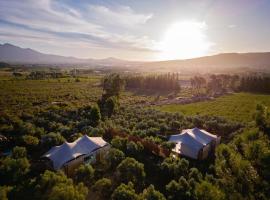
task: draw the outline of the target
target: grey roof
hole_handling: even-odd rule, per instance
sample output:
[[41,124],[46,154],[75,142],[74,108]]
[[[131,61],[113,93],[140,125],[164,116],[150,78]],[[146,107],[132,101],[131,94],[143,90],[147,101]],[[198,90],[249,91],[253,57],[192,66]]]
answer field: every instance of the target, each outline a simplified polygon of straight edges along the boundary
[[102,147],[107,145],[108,143],[105,141],[100,137],[89,137],[86,135],[84,135],[73,142],[71,143],[66,142],[59,146],[52,147],[48,152],[43,155],[43,157],[46,157],[53,161],[53,165],[54,169],[58,170],[59,169],[67,162],[81,155],[88,154],[89,154],[95,150]]
[[176,147],[172,150],[178,153],[193,158],[197,158],[199,151],[205,146],[210,143],[214,140],[217,140],[218,136],[212,134],[204,130],[198,129],[199,128],[195,128],[191,129],[187,129],[182,131],[181,134],[173,135],[170,136],[169,141],[174,142],[176,143]]

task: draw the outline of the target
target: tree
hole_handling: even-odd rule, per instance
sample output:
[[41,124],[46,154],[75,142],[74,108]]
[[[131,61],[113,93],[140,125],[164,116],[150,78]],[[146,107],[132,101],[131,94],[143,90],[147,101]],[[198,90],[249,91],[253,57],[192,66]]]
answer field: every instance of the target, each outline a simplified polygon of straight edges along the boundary
[[105,158],[111,169],[115,168],[121,161],[125,159],[125,154],[120,150],[115,148],[111,148]]
[[121,182],[127,183],[131,181],[132,182],[138,185],[142,184],[142,183],[144,180],[145,176],[144,165],[133,158],[128,157],[120,163],[117,168],[117,170],[118,176]]
[[181,176],[178,182],[179,186],[178,195],[180,198],[181,199],[187,199],[191,198],[191,188],[188,181],[182,176]]
[[118,97],[114,96],[110,96],[112,97],[107,98],[105,102],[105,111],[108,117],[112,117],[110,116],[115,112],[117,108],[119,103],[118,101]]
[[177,183],[175,180],[173,180],[168,184],[166,186],[166,191],[167,189],[169,199],[190,199],[191,197],[191,188],[187,180],[186,180],[182,175]]
[[15,78],[20,77],[24,76],[20,73],[18,72],[13,72],[12,74]]
[[26,149],[23,147],[14,147],[12,153],[10,157],[2,158],[4,159],[0,160],[0,174],[2,178],[1,178],[0,182],[4,181],[7,183],[16,183],[24,179],[24,176],[29,172],[30,164],[27,158],[25,157],[27,153],[26,154]]
[[155,189],[153,185],[150,185],[148,188],[144,189],[142,194],[140,195],[140,199],[143,200],[166,200],[166,199],[163,194],[156,190]]
[[86,185],[89,186],[92,184],[94,176],[94,170],[92,166],[90,165],[86,165],[82,164],[79,168],[75,170],[75,175],[74,177],[77,183],[82,182]]
[[106,178],[102,178],[100,179],[95,183],[93,187],[92,186],[93,191],[97,192],[97,194],[101,197],[105,199],[109,199],[110,196],[112,191],[111,192],[112,183],[110,179]]
[[181,158],[174,166],[174,173],[176,177],[180,177],[185,175],[188,171],[189,167],[189,161],[184,158]]
[[43,145],[48,148],[50,148],[50,147],[62,144],[65,140],[65,138],[59,133],[49,132],[51,133],[46,134],[48,135],[43,136],[41,142],[42,140]]
[[103,81],[103,93],[101,98],[98,102],[98,105],[101,111],[103,117],[111,117],[111,116],[114,112],[116,109],[118,105],[118,100],[121,90],[124,88],[125,82],[120,76],[119,74],[111,74],[107,76],[106,76]]
[[11,157],[15,159],[22,158],[23,158],[27,156],[27,152],[25,147],[19,147],[17,146],[13,148],[11,156],[13,156]]
[[97,126],[99,123],[101,119],[101,117],[100,110],[98,106],[93,106],[90,112],[90,119],[91,123],[93,126]]
[[7,186],[0,186],[0,200],[8,200],[8,194],[12,188]]
[[202,174],[200,172],[197,168],[190,168],[190,173],[189,171],[188,177],[189,179],[193,178],[196,182],[200,182],[202,178]]
[[270,80],[269,76],[259,76],[253,75],[255,76],[243,77],[241,79],[239,88],[241,91],[245,91],[257,93],[269,93],[270,91]]
[[197,94],[199,94],[202,87],[203,88],[206,84],[206,80],[202,77],[196,76],[190,79],[192,88],[194,88]]
[[166,186],[166,190],[168,194],[168,199],[170,200],[174,200],[178,199],[179,183],[174,180],[173,180],[168,184]]
[[59,172],[55,173],[50,171],[45,171],[36,182],[35,191],[36,189],[35,198],[37,199],[46,200],[44,199],[61,200],[84,200],[86,197],[88,193],[88,189],[82,184],[84,183],[80,183],[77,185],[73,184],[73,181],[65,176],[63,172]]
[[131,142],[128,142],[126,146],[127,150],[127,154],[133,157],[136,157],[140,156],[143,150],[143,145],[139,142],[135,143],[134,141],[129,141]]
[[161,74],[155,75],[152,74],[147,76],[143,75],[134,75],[136,76],[130,75],[125,77],[126,86],[129,90],[130,89],[149,90],[159,92],[164,92],[162,91],[170,92],[174,92],[176,95],[181,89],[179,82],[179,78],[177,73],[167,73],[165,74]]
[[221,200],[225,199],[225,195],[224,194],[219,188],[212,184],[206,181],[202,181],[201,183],[197,184],[196,188],[195,189],[195,193],[198,199],[203,200]]
[[165,178],[169,179],[172,178],[178,179],[179,178],[182,176],[186,175],[188,172],[189,167],[189,163],[188,160],[184,159],[185,158],[179,159],[175,159],[171,157],[165,158],[161,165],[161,168],[164,174]]
[[225,190],[227,196],[232,196],[230,195],[243,196],[248,196],[253,194],[259,180],[259,177],[257,172],[248,160],[244,159],[240,154],[233,149],[228,146],[224,144],[220,144],[216,151],[215,170],[217,175]]
[[256,113],[255,111],[254,117],[257,127],[259,127],[261,131],[269,132],[270,130],[270,113],[267,108],[267,107],[261,104],[257,104],[256,109]]
[[23,143],[26,145],[29,150],[33,150],[39,143],[39,139],[36,137],[29,135],[25,135],[22,137]]
[[125,138],[121,138],[117,136],[116,137],[112,139],[111,143],[113,147],[119,149],[124,152],[126,151],[126,149],[127,139]]
[[207,87],[208,92],[212,94],[213,95],[221,93],[223,89],[222,87],[222,83],[218,76],[214,75],[211,75],[210,77],[210,81],[208,82]]
[[123,79],[122,80],[119,74],[111,74],[107,76],[106,76],[103,81],[103,92],[104,90],[107,97],[115,96],[119,96],[120,93],[123,88],[125,83]]
[[130,181],[127,185],[122,183],[122,184],[115,189],[112,195],[112,200],[137,200],[139,199],[138,196],[135,191],[134,188],[133,184]]

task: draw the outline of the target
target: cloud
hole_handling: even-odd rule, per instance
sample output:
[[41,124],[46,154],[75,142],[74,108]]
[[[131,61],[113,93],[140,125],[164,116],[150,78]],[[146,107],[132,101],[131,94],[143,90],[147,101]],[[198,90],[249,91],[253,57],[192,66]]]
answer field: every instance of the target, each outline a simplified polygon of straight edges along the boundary
[[147,21],[151,19],[153,15],[151,14],[140,14],[136,13],[128,6],[117,6],[114,10],[110,9],[107,7],[99,5],[90,5],[89,7],[89,11],[94,15],[96,19],[104,23],[111,24],[118,26],[120,26],[131,27],[135,25],[145,24]]
[[[129,26],[130,27],[138,26],[146,23],[153,16],[150,14],[138,14],[129,7],[125,6],[119,6],[114,9],[98,5],[88,5],[88,10],[86,10],[56,1],[44,0],[27,0],[23,1],[15,0],[0,0],[0,38],[5,39],[13,39],[29,40],[53,44],[59,44],[59,46],[65,44],[75,44],[98,48],[106,48],[110,49],[119,48],[135,51],[152,51],[154,41],[150,40],[147,36],[130,34],[125,30],[125,34],[114,31],[112,27],[114,24],[118,31],[120,26],[127,31]],[[85,17],[89,11],[91,9],[92,16]]]
[[230,24],[229,26],[228,24],[228,28],[236,28],[238,26],[234,24]]

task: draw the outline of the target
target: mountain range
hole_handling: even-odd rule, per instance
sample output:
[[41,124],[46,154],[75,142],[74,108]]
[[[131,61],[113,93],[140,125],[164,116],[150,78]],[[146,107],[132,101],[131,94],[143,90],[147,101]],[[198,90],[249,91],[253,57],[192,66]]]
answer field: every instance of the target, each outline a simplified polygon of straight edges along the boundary
[[128,61],[115,58],[95,59],[90,58],[88,59],[84,59],[73,57],[68,57],[41,53],[32,49],[28,48],[22,48],[11,44],[5,43],[7,44],[0,44],[0,62],[24,64],[67,64],[72,65],[76,64],[81,65],[85,65],[91,67],[99,66],[122,67],[135,67],[142,68],[150,70],[154,70],[185,71],[194,71],[199,70],[203,72],[209,72],[218,70],[228,70],[237,68],[246,69],[257,69],[259,70],[270,69],[270,52],[246,53],[224,53],[215,55],[189,59],[181,60],[156,61],[150,62],[142,62]]
[[103,59],[93,59],[91,58],[87,59],[83,59],[74,57],[70,57],[48,54],[42,53],[32,49],[28,48],[23,48],[7,43],[3,44],[0,44],[0,61],[9,63],[24,64],[83,64],[93,66],[97,65],[106,66],[115,66],[119,65],[124,66],[129,64],[130,63],[137,63],[135,62],[127,61],[111,57]]

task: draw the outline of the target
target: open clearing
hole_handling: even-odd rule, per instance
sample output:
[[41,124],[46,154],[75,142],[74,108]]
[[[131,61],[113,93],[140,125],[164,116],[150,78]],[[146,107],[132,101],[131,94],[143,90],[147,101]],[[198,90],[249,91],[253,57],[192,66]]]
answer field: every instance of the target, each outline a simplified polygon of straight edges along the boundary
[[203,115],[220,116],[233,121],[244,122],[248,122],[252,121],[252,116],[258,103],[262,103],[267,106],[270,106],[270,95],[255,94],[245,93],[236,93],[234,94],[220,97],[212,101],[194,103],[183,105],[168,105],[158,106],[157,109],[168,112],[180,112],[186,115]]

